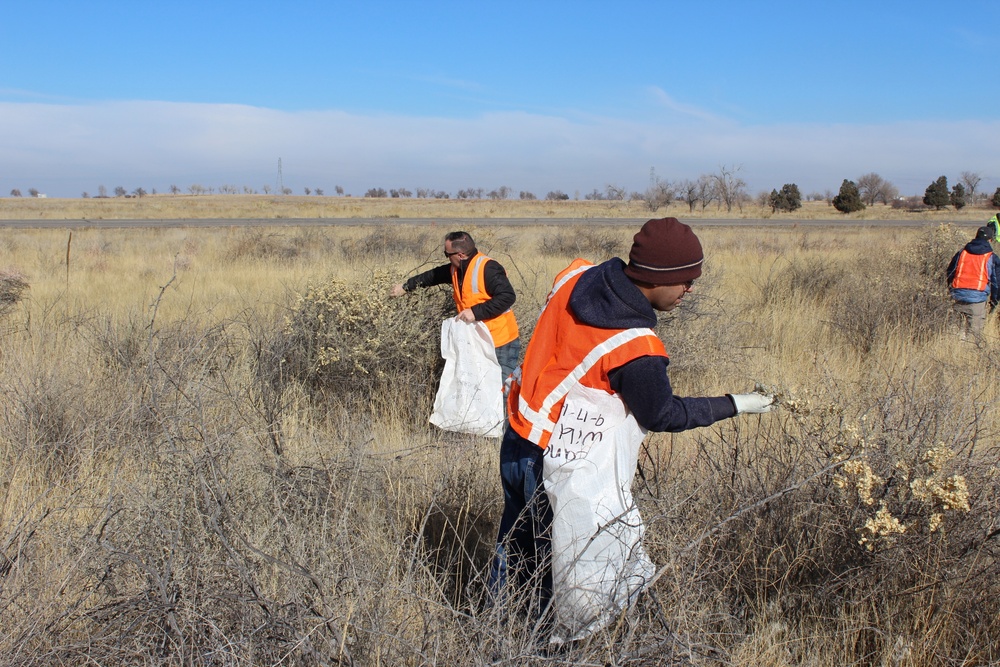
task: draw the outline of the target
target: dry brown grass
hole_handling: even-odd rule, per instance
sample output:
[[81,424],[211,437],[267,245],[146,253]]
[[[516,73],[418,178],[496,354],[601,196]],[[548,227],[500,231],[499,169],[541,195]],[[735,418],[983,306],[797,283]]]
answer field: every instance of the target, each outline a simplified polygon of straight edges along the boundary
[[985,221],[996,211],[992,207],[968,206],[959,211],[951,210],[910,212],[880,204],[850,215],[839,214],[828,202],[806,201],[802,208],[792,213],[772,213],[770,208],[748,203],[728,211],[716,205],[690,210],[686,204],[678,203],[653,211],[642,201],[455,200],[310,196],[239,195],[154,195],[140,198],[91,198],[87,199],[31,198],[0,198],[0,220],[84,220],[89,221],[133,219],[254,219],[393,218],[538,218],[571,219],[614,218],[642,219],[670,216],[686,219],[798,219],[849,222],[906,219],[927,222],[960,221]]
[[[659,330],[671,355],[671,377],[678,394],[713,395],[765,385],[778,392],[782,407],[771,415],[738,417],[707,429],[648,438],[636,493],[648,524],[647,546],[662,571],[651,595],[615,628],[561,654],[541,656],[524,622],[505,623],[483,605],[483,580],[501,507],[494,441],[443,433],[425,423],[435,388],[434,326],[447,292],[394,301],[384,295],[391,280],[440,261],[440,238],[425,227],[383,227],[76,231],[66,267],[67,232],[8,230],[0,247],[0,268],[26,282],[0,323],[0,655],[3,664],[329,665],[582,664],[657,665],[995,665],[1000,613],[997,531],[1000,491],[996,374],[1000,372],[1000,332],[992,320],[982,341],[964,342],[950,332],[939,265],[965,238],[949,226],[897,231],[890,240],[876,229],[699,229],[710,263],[685,309],[665,317]],[[556,272],[576,254],[602,255],[631,238],[631,227],[473,227],[481,248],[506,264],[519,295],[515,309],[526,336]]]

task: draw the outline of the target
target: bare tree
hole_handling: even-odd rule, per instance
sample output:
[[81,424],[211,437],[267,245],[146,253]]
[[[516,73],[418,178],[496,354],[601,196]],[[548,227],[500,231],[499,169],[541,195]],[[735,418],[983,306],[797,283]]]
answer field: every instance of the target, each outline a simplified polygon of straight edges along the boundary
[[529,191],[519,191],[519,199],[527,201],[533,200],[537,200],[537,196],[533,193]]
[[621,201],[625,200],[627,193],[627,188],[612,184],[608,184],[606,187],[606,198],[609,200]]
[[98,190],[98,197],[102,198],[106,198],[107,196],[107,190],[105,186],[103,185],[99,185]]
[[180,193],[181,191],[180,187],[174,184],[173,184],[168,187],[170,188],[169,189],[170,193],[175,195]]
[[271,192],[271,186],[265,183],[262,187],[262,192],[265,194],[270,194]]
[[10,192],[10,196],[13,197],[21,197],[22,195],[21,191],[17,188],[13,188]]
[[487,193],[487,197],[492,200],[503,200],[509,198],[512,192],[510,187],[506,186],[500,186],[500,187]]
[[321,188],[315,188],[315,192],[316,196],[323,196],[324,194],[324,190]]
[[115,197],[123,197],[127,194],[127,190],[122,186],[116,186],[114,190]]
[[886,180],[876,173],[872,172],[863,175],[857,179],[856,183],[862,200],[867,206],[872,206],[877,203],[889,204],[898,194],[898,189],[890,182]]
[[719,196],[716,185],[715,178],[709,174],[704,174],[699,177],[697,183],[698,201],[700,202],[702,211],[704,211],[710,203],[717,200]]
[[344,189],[341,185],[336,185],[335,188],[335,193],[339,196],[343,196],[344,194]]
[[695,205],[699,202],[699,197],[698,182],[689,179],[685,179],[676,183],[675,187],[680,199],[689,205],[689,212],[694,212]]
[[975,202],[977,198],[976,192],[982,178],[978,172],[963,171],[960,175],[960,181],[964,186],[967,193],[968,201]]
[[311,190],[309,187],[305,187],[304,189],[304,193],[306,196],[310,195],[312,191]]
[[636,199],[640,199],[645,202],[648,209],[653,212],[657,211],[661,206],[667,208],[675,196],[675,186],[668,181],[659,178],[655,172],[655,168],[650,168],[650,183],[645,193],[639,195]]
[[748,198],[745,181],[737,175],[743,165],[734,166],[727,167],[721,165],[718,173],[712,175],[714,182],[716,195],[721,204],[725,206],[727,211],[731,211],[734,206],[741,208],[744,201]]

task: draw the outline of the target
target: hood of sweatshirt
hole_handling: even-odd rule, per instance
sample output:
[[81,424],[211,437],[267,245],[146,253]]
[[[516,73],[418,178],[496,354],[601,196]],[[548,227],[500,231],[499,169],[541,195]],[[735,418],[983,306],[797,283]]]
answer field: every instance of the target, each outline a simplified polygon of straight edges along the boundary
[[640,327],[653,328],[657,323],[656,313],[641,291],[624,274],[625,263],[620,258],[613,258],[584,272],[577,282],[569,299],[569,306],[575,316],[588,325],[609,329],[635,328]]
[[976,238],[966,244],[965,248],[970,254],[983,255],[994,251],[988,239],[982,239]]

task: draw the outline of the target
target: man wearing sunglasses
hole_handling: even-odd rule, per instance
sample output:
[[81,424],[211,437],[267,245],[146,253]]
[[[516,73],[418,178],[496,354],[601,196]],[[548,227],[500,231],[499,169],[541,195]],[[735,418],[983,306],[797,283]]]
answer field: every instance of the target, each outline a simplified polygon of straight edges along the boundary
[[459,320],[470,323],[480,321],[485,323],[492,336],[501,373],[501,378],[505,380],[517,366],[520,350],[520,343],[517,323],[511,308],[515,301],[516,296],[502,265],[478,251],[471,235],[463,231],[456,231],[446,234],[444,242],[444,253],[447,263],[410,278],[404,283],[395,285],[389,294],[399,296],[418,288],[451,283]]

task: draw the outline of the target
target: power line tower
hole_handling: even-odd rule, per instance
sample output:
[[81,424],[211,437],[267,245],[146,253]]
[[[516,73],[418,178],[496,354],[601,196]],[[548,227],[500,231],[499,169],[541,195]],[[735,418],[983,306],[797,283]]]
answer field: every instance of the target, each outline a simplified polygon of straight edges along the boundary
[[276,194],[283,195],[284,193],[283,179],[282,168],[282,161],[279,156],[278,162],[277,175],[276,190]]

